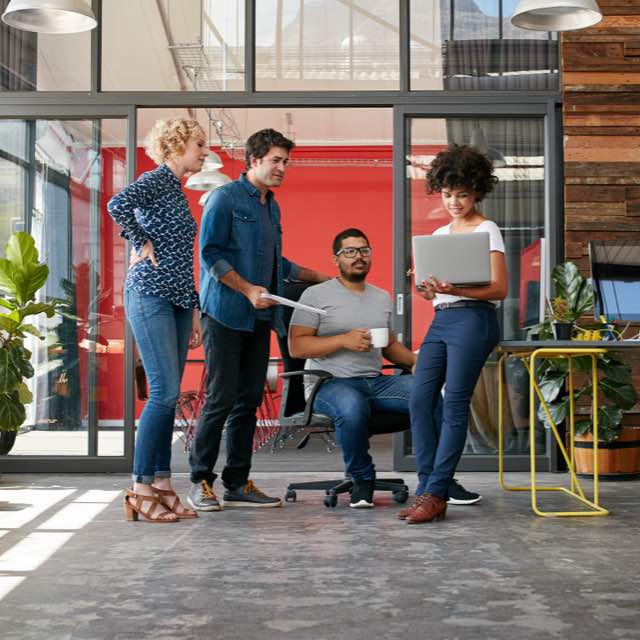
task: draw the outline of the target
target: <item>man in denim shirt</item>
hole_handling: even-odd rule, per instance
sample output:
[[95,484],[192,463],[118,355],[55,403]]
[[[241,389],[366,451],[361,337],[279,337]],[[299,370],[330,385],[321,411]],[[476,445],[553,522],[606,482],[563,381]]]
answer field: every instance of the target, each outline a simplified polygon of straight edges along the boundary
[[261,295],[268,292],[283,295],[283,280],[290,279],[320,283],[329,277],[292,263],[282,256],[282,233],[279,208],[270,187],[281,186],[294,143],[275,130],[266,129],[253,134],[246,143],[246,171],[239,179],[216,190],[207,200],[200,233],[200,298],[203,315],[204,342],[208,379],[205,401],[190,454],[192,488],[187,499],[193,508],[202,511],[216,511],[223,508],[212,489],[216,474],[212,471],[218,457],[223,426],[227,427],[227,460],[221,475],[225,489],[223,506],[281,507],[281,499],[266,496],[249,479],[257,409],[261,402],[268,364],[271,327],[281,335],[286,333],[281,308]]

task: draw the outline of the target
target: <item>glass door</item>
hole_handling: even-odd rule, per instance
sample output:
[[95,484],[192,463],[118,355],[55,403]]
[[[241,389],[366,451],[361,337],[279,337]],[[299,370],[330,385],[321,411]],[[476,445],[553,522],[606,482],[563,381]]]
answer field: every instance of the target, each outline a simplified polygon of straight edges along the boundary
[[0,118],[0,253],[13,231],[25,230],[34,237],[41,261],[49,265],[49,278],[37,295],[37,300],[58,303],[55,317],[35,316],[33,321],[46,339],[29,338],[29,347],[36,375],[29,381],[34,401],[27,406],[27,418],[8,457],[1,463],[6,471],[80,471],[124,471],[130,467],[131,437],[127,437],[125,403],[125,327],[122,290],[126,267],[126,246],[105,208],[108,199],[127,184],[127,117],[74,118]]
[[[529,116],[468,115],[463,112],[452,116],[399,114],[396,119],[396,133],[402,137],[402,158],[395,157],[396,177],[396,239],[396,323],[405,343],[413,350],[418,350],[434,315],[432,303],[414,294],[415,286],[411,276],[411,235],[429,235],[451,221],[438,194],[427,195],[425,177],[433,156],[451,144],[470,144],[482,150],[493,162],[499,181],[495,189],[479,206],[480,211],[499,226],[505,239],[507,268],[509,273],[509,293],[498,309],[502,340],[525,339],[527,327],[539,322],[541,287],[541,263],[548,250],[544,239],[547,226],[546,151],[545,115],[533,113]],[[488,360],[479,380],[472,400],[467,441],[460,469],[474,470],[497,469],[498,410],[497,357],[494,353]],[[505,445],[511,469],[528,468],[529,442],[529,405],[527,372],[519,362],[513,361],[507,366],[508,390],[505,407],[507,426]],[[395,456],[397,469],[414,468],[410,433],[397,437]],[[536,432],[542,464],[548,466],[547,433],[540,424]]]

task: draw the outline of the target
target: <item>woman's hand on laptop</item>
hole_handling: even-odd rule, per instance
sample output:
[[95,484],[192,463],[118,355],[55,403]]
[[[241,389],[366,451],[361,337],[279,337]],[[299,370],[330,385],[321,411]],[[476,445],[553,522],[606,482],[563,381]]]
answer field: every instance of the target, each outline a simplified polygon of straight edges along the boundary
[[427,282],[435,293],[453,295],[458,295],[458,290],[453,284],[439,280],[433,276],[431,276]]
[[433,286],[427,281],[423,280],[416,287],[419,294],[420,295],[427,300],[432,300],[434,297],[436,292]]

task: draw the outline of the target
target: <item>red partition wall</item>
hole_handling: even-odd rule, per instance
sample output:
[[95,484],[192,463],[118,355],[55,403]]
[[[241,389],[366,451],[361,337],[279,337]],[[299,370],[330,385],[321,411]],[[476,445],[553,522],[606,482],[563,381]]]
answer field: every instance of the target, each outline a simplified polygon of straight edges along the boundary
[[[367,234],[374,250],[370,282],[391,291],[392,287],[392,147],[297,147],[293,158],[301,161],[289,167],[283,186],[275,191],[282,213],[284,256],[297,263],[332,275],[336,272],[331,257],[331,242],[337,233],[347,227],[359,228]],[[111,398],[109,415],[101,414],[101,419],[122,418],[121,393],[124,379],[117,377],[115,367],[109,367],[109,387]],[[229,158],[222,150],[214,149],[223,158],[224,166],[221,171],[235,180],[244,169],[244,162]],[[183,389],[197,389],[201,370],[200,366],[188,365],[183,382]],[[200,223],[203,208],[197,203],[203,192],[184,189],[194,217]],[[143,149],[138,149],[137,165],[139,174],[156,166],[145,154]],[[191,358],[203,358],[202,348],[189,353]],[[277,343],[272,340],[272,354],[278,356]],[[108,222],[104,230],[109,238],[113,239]],[[137,403],[136,416],[140,414],[143,404]]]

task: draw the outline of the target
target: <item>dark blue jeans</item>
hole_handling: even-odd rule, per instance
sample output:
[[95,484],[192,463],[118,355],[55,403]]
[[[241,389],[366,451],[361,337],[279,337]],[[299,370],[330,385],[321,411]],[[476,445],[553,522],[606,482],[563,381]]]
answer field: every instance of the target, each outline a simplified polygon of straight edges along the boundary
[[[421,346],[415,373],[415,380],[410,400],[411,428],[419,481],[417,495],[425,491],[446,499],[448,487],[465,446],[468,426],[469,406],[476,383],[487,358],[499,340],[499,329],[495,310],[485,307],[457,307],[437,311],[432,324]],[[438,429],[437,408],[443,384],[445,388],[441,427]]]
[[161,297],[141,294],[128,289],[125,292],[125,312],[135,338],[146,374],[149,390],[149,396],[138,424],[134,457],[133,478],[135,482],[150,484],[156,478],[167,478],[171,476],[170,466],[171,450],[176,404],[180,391],[180,384],[186,359],[192,326],[192,309],[184,309]]
[[226,423],[227,460],[222,473],[223,485],[229,489],[236,489],[246,484],[251,467],[253,440],[256,427],[256,412],[262,401],[269,357],[271,322],[256,321],[254,331],[244,331],[228,328],[206,314],[203,317],[203,334],[207,372],[207,386],[204,405],[198,421],[195,438],[190,451],[191,481],[196,483],[203,479],[212,484],[217,476],[213,470],[219,454],[222,433]]
[[334,378],[324,383],[320,388],[314,402],[314,411],[330,416],[334,421],[337,439],[342,449],[346,475],[355,479],[375,479],[375,467],[369,452],[368,423],[372,412],[389,412],[408,413],[413,376],[409,375],[380,375],[375,377]]

